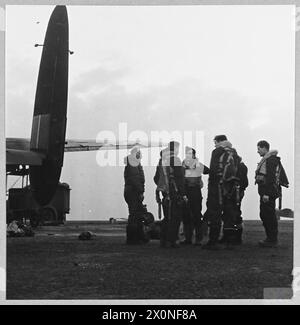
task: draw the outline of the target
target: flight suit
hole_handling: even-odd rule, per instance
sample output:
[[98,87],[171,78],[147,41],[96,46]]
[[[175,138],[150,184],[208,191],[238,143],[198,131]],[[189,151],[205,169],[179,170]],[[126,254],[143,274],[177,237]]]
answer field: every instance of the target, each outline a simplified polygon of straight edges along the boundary
[[[279,163],[280,163],[280,159],[277,155],[277,151],[269,151],[267,159],[265,156],[265,164],[264,162],[265,171],[266,172],[262,173],[262,167],[264,166],[259,166],[256,172],[256,182],[258,185],[258,192],[260,196],[260,217],[264,226],[267,239],[267,241],[276,243],[278,239],[278,224],[277,217],[275,211],[275,202],[279,194],[276,187],[276,169]],[[265,195],[269,196],[269,200],[266,202],[263,201],[263,196]],[[288,182],[287,178],[286,180],[287,184]]]
[[[233,200],[233,204],[229,207],[225,208],[222,217],[223,223],[223,236],[220,242],[225,243],[238,244],[242,244],[243,222],[241,206],[245,191],[248,186],[248,175],[247,177],[248,170],[247,166],[242,162],[240,162],[238,168],[237,175],[239,179],[239,186],[240,184],[239,193],[239,203],[235,200]],[[225,214],[227,210],[227,215]]]
[[162,155],[163,159],[161,159],[157,167],[156,174],[154,178],[155,183],[158,185],[159,179],[163,180],[165,178],[162,164],[164,160],[170,162],[164,166],[168,185],[167,184],[168,189],[162,191],[163,196],[162,205],[163,205],[164,217],[161,224],[161,233],[160,237],[161,246],[164,246],[168,244],[175,245],[178,238],[178,234],[183,212],[183,203],[182,198],[185,194],[184,183],[184,176],[182,167],[180,159],[167,149],[165,149]]
[[[210,167],[208,186],[207,209],[204,215],[204,219],[207,221],[209,228],[209,245],[218,243],[221,229],[223,221],[224,230],[228,233],[232,233],[235,229],[237,219],[240,215],[240,211],[238,206],[234,195],[230,196],[224,196],[220,189],[220,169],[219,162],[221,157],[224,152],[224,147],[228,145],[231,149],[231,145],[228,141],[224,141],[224,145],[219,146],[213,150],[211,158]],[[240,159],[236,154],[236,159]]]
[[136,224],[142,233],[143,222],[142,224],[142,216],[144,212],[143,201],[143,195],[145,187],[145,180],[143,168],[139,160],[135,158],[134,153],[125,158],[126,165],[124,171],[124,178],[125,182],[124,191],[124,198],[128,206],[129,215],[128,220],[128,224]]

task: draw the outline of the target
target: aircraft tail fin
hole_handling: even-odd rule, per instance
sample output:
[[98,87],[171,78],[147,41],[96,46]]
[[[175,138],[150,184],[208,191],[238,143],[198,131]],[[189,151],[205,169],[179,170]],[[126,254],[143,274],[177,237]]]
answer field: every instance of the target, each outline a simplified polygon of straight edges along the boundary
[[49,149],[50,124],[50,114],[40,114],[42,115],[37,115],[33,116],[30,145],[30,149],[34,151],[42,151],[47,153]]
[[37,201],[42,205],[47,204],[53,196],[57,188],[63,164],[65,140],[68,91],[68,71],[69,49],[69,32],[67,11],[65,6],[56,6],[51,15],[48,25],[44,41],[39,71],[35,100],[30,146],[31,151],[42,153],[45,157],[41,166],[31,166],[29,176],[34,195]]

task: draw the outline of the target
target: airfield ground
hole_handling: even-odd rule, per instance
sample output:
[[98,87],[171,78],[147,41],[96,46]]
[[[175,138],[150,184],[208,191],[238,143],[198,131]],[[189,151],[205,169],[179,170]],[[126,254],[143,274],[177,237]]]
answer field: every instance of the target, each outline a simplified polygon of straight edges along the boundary
[[[280,221],[280,247],[259,249],[257,242],[265,237],[260,221],[245,221],[244,245],[233,250],[207,251],[197,247],[182,247],[178,249],[162,249],[157,240],[143,246],[126,246],[125,241],[125,225],[117,224],[87,222],[83,223],[69,222],[63,226],[37,228],[35,237],[7,238],[7,299],[109,299],[211,299],[215,298],[238,299],[264,299],[264,288],[291,288],[293,259],[293,221]],[[89,230],[97,234],[91,241],[78,241],[78,233]]]

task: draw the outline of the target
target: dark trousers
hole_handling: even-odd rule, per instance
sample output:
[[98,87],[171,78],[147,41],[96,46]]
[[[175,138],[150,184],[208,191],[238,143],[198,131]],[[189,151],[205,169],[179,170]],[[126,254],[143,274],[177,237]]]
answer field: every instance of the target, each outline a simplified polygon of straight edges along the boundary
[[[222,241],[225,242],[229,243],[240,244],[242,243],[243,227],[243,220],[241,206],[244,195],[244,191],[241,191],[240,196],[240,204],[238,205],[234,204],[232,207],[232,212],[231,212],[233,217],[230,223],[227,221],[227,225],[229,223],[229,228],[230,229],[226,228],[226,215],[222,214],[223,226],[223,232]],[[231,225],[234,225],[232,229]]]
[[224,206],[222,216],[223,226],[223,230],[229,227],[229,228],[233,226],[234,226],[234,228],[238,227],[242,227],[243,220],[242,215],[241,205],[243,197],[244,197],[244,193],[242,191],[240,198],[239,206],[235,199],[226,199],[228,198],[223,199],[224,203]]
[[129,217],[128,221],[129,223],[140,216],[141,215],[143,210],[143,206],[142,202],[140,198],[140,194],[131,187],[127,186],[126,186],[124,190],[124,197],[126,202],[128,206],[129,213]]
[[278,223],[275,211],[275,198],[269,198],[269,202],[263,202],[262,197],[260,197],[260,217],[263,223],[263,224],[267,238],[267,240],[275,242],[277,241],[278,233]]
[[143,206],[140,197],[139,193],[129,186],[126,186],[124,190],[124,197],[126,202],[128,206],[129,214],[128,220],[128,224],[126,228],[126,240],[127,244],[139,244],[147,242],[144,232],[143,217]]
[[188,198],[188,202],[183,212],[183,221],[185,240],[191,243],[193,234],[195,231],[195,240],[200,242],[203,238],[203,230],[202,228],[203,224],[202,207],[202,197],[201,188],[197,186],[193,187],[186,187],[186,193]]
[[161,244],[165,244],[167,242],[174,244],[178,239],[178,235],[180,224],[182,217],[182,209],[181,207],[177,205],[176,201],[171,199],[171,203],[167,198],[164,198],[162,204],[163,204],[164,218],[162,221],[161,226],[161,234],[160,236]]
[[218,241],[220,234],[221,227],[223,221],[223,228],[225,232],[230,233],[235,231],[236,225],[238,220],[240,216],[240,207],[236,204],[236,200],[233,198],[222,197],[222,205],[220,204],[218,184],[209,184],[208,188],[207,209],[205,213],[205,219],[208,223],[209,227],[209,238],[210,242],[215,243]]

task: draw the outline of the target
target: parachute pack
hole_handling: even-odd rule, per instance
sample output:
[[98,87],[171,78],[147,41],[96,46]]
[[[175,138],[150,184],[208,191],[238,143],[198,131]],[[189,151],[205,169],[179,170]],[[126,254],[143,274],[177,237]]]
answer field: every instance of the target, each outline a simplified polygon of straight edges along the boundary
[[221,206],[223,203],[223,197],[232,198],[235,194],[237,204],[239,204],[239,195],[240,179],[238,174],[239,170],[239,166],[241,159],[237,154],[236,150],[232,148],[226,147],[221,155],[219,159],[218,173],[220,177],[219,188],[219,202]]
[[279,207],[281,210],[281,205],[282,191],[281,186],[288,188],[289,186],[289,182],[285,171],[280,161],[279,162],[276,168],[275,175],[275,187],[277,195],[278,196],[280,200]]
[[169,181],[167,173],[167,169],[166,166],[163,165],[163,162],[159,167],[159,177],[157,186],[157,190],[162,192],[170,194],[169,193]]
[[[162,161],[162,163],[160,167],[159,178],[157,187],[156,191],[166,193],[169,200],[169,215],[172,215],[170,214],[171,204],[171,199],[175,202],[177,206],[182,207],[184,206],[185,202],[183,198],[178,189],[175,178],[174,173],[174,168],[171,166],[165,166]],[[172,199],[170,196],[171,193]]]
[[223,152],[219,159],[219,175],[221,176],[221,180],[224,182],[229,182],[237,180],[239,180],[238,175],[238,169],[240,161],[240,159],[235,149],[225,147]]

